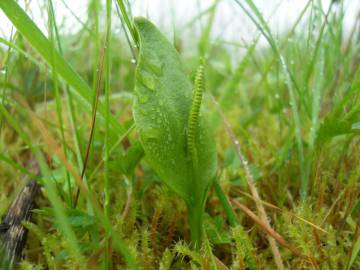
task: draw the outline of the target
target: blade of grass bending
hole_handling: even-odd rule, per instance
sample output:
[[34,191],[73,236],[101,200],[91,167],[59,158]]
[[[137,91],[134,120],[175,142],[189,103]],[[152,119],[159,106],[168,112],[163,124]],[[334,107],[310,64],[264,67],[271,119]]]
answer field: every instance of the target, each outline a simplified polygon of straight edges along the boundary
[[[22,8],[13,0],[0,0],[0,7],[8,18],[18,30],[20,32],[26,37],[29,42],[40,55],[51,65],[52,63],[51,43],[49,41],[40,30],[28,16]],[[54,56],[57,67],[58,74],[70,85],[75,97],[89,110],[91,109],[92,97],[91,93],[92,93],[91,89],[83,79],[79,76],[65,59],[54,49]],[[118,135],[123,133],[124,131],[123,127],[119,124],[115,117],[111,116],[109,120],[112,131],[113,133]],[[103,106],[99,106],[99,111],[103,118],[105,115],[105,109]]]

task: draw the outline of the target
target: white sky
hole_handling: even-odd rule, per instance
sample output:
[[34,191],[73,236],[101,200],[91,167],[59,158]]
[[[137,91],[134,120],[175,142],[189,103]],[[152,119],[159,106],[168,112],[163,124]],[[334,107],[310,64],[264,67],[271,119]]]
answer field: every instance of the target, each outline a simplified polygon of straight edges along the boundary
[[[204,10],[212,4],[215,0],[132,0],[132,11],[135,16],[147,16],[171,37],[175,24],[177,29],[180,29],[202,10]],[[215,19],[214,27],[212,31],[213,38],[219,38],[224,40],[241,42],[242,40],[249,41],[254,37],[256,29],[252,22],[249,20],[240,8],[233,0],[221,0]],[[290,29],[308,0],[254,0],[266,18],[270,18],[269,23],[272,30],[276,35]],[[82,21],[86,21],[88,0],[53,0],[57,21],[60,25],[60,33],[67,33],[75,32],[81,28],[80,24],[65,6],[64,2]],[[47,9],[40,7],[47,1],[32,0],[29,9],[28,13],[44,33],[46,33],[46,21],[47,15],[42,13]],[[355,21],[356,15],[360,10],[360,0],[345,0],[346,14],[344,23],[345,25],[345,32],[349,32]],[[12,25],[0,9],[0,36],[5,37],[10,36]],[[194,35],[201,26],[198,22],[192,30],[182,34],[186,37],[194,37]],[[114,15],[114,26],[115,30],[120,32],[119,21],[118,17]],[[322,0],[325,11],[329,5],[330,0]],[[19,0],[19,3],[23,6],[24,0]],[[277,9],[276,13],[272,14],[276,7]],[[260,44],[265,43],[264,39]]]

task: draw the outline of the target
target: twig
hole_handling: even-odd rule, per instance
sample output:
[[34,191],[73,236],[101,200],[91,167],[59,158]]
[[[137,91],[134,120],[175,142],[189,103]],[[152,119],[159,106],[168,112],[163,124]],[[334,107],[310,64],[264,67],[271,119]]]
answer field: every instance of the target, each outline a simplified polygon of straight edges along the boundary
[[248,208],[236,200],[232,200],[233,204],[240,209],[247,215],[257,224],[259,225],[261,229],[265,231],[265,232],[279,243],[279,244],[288,249],[297,256],[308,260],[309,258],[301,253],[297,248],[293,246],[287,241],[278,233],[267,224],[265,223],[255,214]]
[[[319,226],[289,211],[285,209],[280,208],[277,206],[272,204],[265,201],[260,201],[263,205],[268,207],[272,209],[288,215],[297,219],[311,226],[315,229],[324,233],[328,233],[328,232]],[[239,191],[239,193],[255,201],[257,200],[254,197],[247,193],[242,191]],[[323,222],[322,223],[323,225]]]
[[[27,238],[27,230],[22,224],[23,221],[30,221],[32,213],[31,212],[34,207],[35,203],[34,202],[39,190],[40,190],[40,185],[36,181],[32,180],[29,181],[29,177],[26,175],[23,181],[28,182],[24,188],[20,192],[16,197],[2,220],[2,222],[0,225],[0,237],[2,241],[1,245],[4,247],[7,254],[10,260],[10,264],[13,265],[21,259],[23,250],[25,246]],[[35,161],[31,161],[30,166],[34,168],[37,172],[35,172],[37,175],[39,170]]]

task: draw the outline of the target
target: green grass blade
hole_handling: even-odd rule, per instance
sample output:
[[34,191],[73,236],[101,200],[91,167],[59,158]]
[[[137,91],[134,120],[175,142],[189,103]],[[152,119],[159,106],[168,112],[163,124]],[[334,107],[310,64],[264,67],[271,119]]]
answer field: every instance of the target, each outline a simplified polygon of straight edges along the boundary
[[354,264],[355,260],[357,257],[360,250],[360,238],[359,236],[352,250],[351,256],[347,266],[346,269],[347,270],[351,269],[352,265]]
[[250,10],[255,14],[255,18],[248,9],[247,10],[244,4],[237,0],[235,1],[244,11],[247,15],[253,22],[266,39],[280,62],[281,68],[285,76],[285,83],[286,83],[290,98],[290,104],[294,120],[296,130],[295,131],[295,136],[297,144],[298,150],[299,159],[300,167],[300,177],[301,181],[300,194],[303,199],[307,198],[309,178],[307,177],[303,143],[302,138],[302,126],[299,109],[297,104],[297,100],[295,90],[293,77],[286,62],[284,58],[281,54],[279,48],[276,41],[273,37],[271,32],[266,22],[261,13],[256,6],[252,0],[246,0],[246,2],[250,8]]
[[[108,120],[110,113],[110,87],[111,55],[111,16],[112,4],[111,0],[106,0],[106,24],[107,28],[106,33],[105,48],[105,92],[106,120]],[[108,126],[109,121],[106,121],[105,134],[105,149],[104,170],[105,168],[104,177],[104,183],[105,187],[104,189],[105,201],[104,206],[106,216],[109,214],[110,198],[109,173],[109,162],[110,148],[108,135],[109,133],[109,124]]]
[[[70,85],[75,97],[81,102],[81,104],[91,110],[92,98],[92,90],[84,80],[79,76],[65,59],[54,49],[54,56],[52,56],[52,44],[28,16],[22,8],[13,0],[2,0],[0,3],[0,7],[8,18],[14,25],[27,39],[34,48],[46,61],[49,65],[53,66],[54,62],[55,62],[58,74]],[[119,135],[125,132],[123,128],[112,115],[109,119],[111,128],[114,133]],[[104,106],[99,106],[98,110],[104,118],[106,113]],[[54,61],[51,61],[53,57]]]

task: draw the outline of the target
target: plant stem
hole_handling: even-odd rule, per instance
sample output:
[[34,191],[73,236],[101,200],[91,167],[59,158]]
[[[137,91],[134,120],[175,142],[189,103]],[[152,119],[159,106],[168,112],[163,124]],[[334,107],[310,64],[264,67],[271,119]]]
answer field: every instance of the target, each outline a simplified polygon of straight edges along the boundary
[[203,209],[204,204],[197,204],[187,203],[188,216],[188,220],[190,228],[191,245],[193,249],[197,250],[200,249],[202,241],[203,233]]

